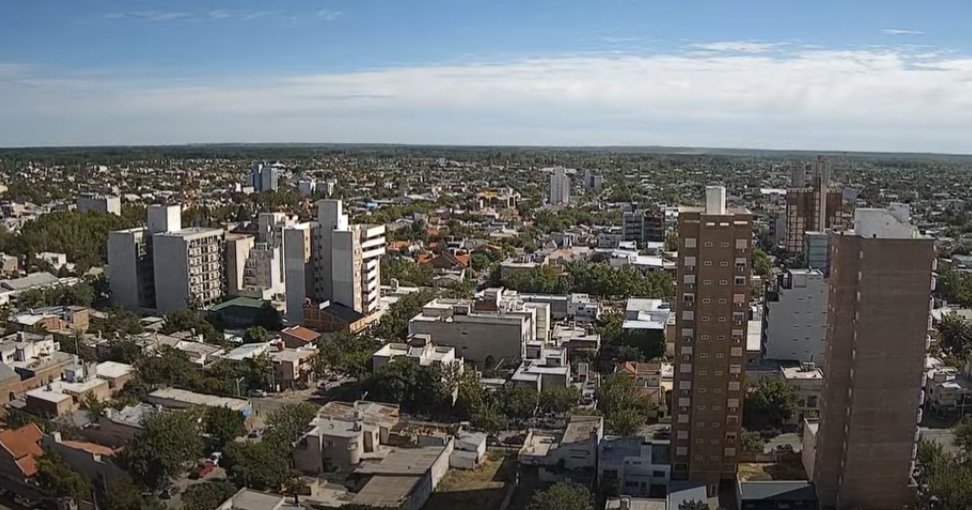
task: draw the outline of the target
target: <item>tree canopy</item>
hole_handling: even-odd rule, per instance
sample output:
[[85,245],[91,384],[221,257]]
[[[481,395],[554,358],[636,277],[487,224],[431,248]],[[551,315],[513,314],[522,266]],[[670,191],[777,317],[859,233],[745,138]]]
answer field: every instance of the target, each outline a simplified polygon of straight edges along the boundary
[[146,489],[158,490],[167,486],[170,478],[178,475],[202,455],[203,447],[199,426],[199,414],[195,411],[158,411],[148,416],[142,423],[142,429],[132,438],[121,452],[120,459],[134,480]]
[[650,414],[658,411],[659,406],[644,395],[636,385],[634,379],[622,373],[616,373],[605,377],[601,387],[598,402],[598,409],[604,414],[606,427],[609,433],[619,435],[633,435],[638,433],[645,424]]
[[587,488],[579,484],[568,482],[559,482],[545,490],[534,493],[526,510],[591,510],[594,505],[593,497]]
[[754,385],[749,387],[745,397],[743,417],[746,429],[756,430],[769,427],[779,428],[796,413],[798,396],[795,389],[784,381],[771,377],[763,377]]
[[90,479],[75,471],[67,465],[56,451],[48,449],[37,460],[37,474],[35,480],[42,489],[55,496],[69,498],[76,502],[92,499],[92,487]]

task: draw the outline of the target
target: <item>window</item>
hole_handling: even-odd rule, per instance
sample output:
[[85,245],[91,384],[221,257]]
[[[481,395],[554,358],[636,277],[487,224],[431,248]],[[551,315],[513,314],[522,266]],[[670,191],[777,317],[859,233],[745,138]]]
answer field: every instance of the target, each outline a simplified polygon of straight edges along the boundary
[[728,267],[729,264],[728,261],[721,261],[720,264],[721,267]]
[[710,339],[709,335],[702,335],[700,336],[701,340],[706,341]]
[[683,373],[691,373],[692,369],[692,367],[691,363],[685,363],[681,365],[680,366],[680,372]]
[[688,431],[682,430],[676,432],[676,438],[679,440],[687,440],[688,438]]
[[817,406],[817,401],[818,397],[816,396],[808,396],[807,399],[807,407],[810,408],[816,408]]
[[686,310],[682,312],[682,319],[685,320],[694,320],[694,311],[690,310]]
[[684,266],[689,267],[694,267],[696,264],[696,257],[692,256],[685,256],[683,260],[684,260]]
[[724,248],[728,248],[729,247],[729,243],[727,242],[721,242],[720,245],[720,247]]
[[701,319],[702,322],[708,322],[710,321],[710,317],[708,316],[702,316]]
[[739,391],[740,387],[740,382],[736,381],[730,381],[728,384],[728,390],[731,391]]
[[692,353],[692,347],[690,346],[682,346],[681,349],[681,354],[686,355],[691,355]]
[[693,293],[687,293],[683,294],[683,302],[688,303],[694,303],[695,298],[695,294]]
[[707,267],[711,267],[712,265],[712,261],[708,260],[704,261],[703,265]]
[[691,274],[684,275],[683,280],[684,284],[695,284],[696,282],[696,275],[692,274]]
[[704,405],[699,405],[695,408],[699,411],[704,411],[706,410],[706,406]]
[[720,280],[719,283],[721,286],[725,286],[728,285],[728,280]]
[[689,423],[689,416],[686,414],[679,414],[678,417],[678,423],[682,424],[686,424]]
[[709,298],[702,298],[702,303],[705,304],[709,304],[711,301],[711,299]]
[[679,398],[678,405],[681,407],[688,407],[690,404],[690,399],[688,398]]
[[724,353],[717,353],[715,357],[721,359],[724,358]]
[[718,321],[723,323],[726,322],[727,322],[727,318],[724,316],[719,316],[718,319]]
[[703,246],[708,248],[713,246],[713,243],[711,242],[705,242]]
[[680,456],[684,456],[687,455],[688,451],[687,447],[676,447],[676,455]]
[[697,242],[696,238],[685,238],[684,241],[684,246],[687,248],[696,248],[697,246]]
[[736,286],[745,286],[746,284],[746,277],[742,276],[738,276],[734,277],[734,282]]
[[737,398],[731,398],[727,399],[727,406],[732,407],[738,407],[739,405],[739,399]]
[[732,374],[740,374],[741,372],[741,365],[737,364],[731,364],[729,367],[729,372]]
[[703,370],[700,370],[698,373],[699,376],[706,376],[708,375],[707,371]]
[[696,439],[695,442],[695,444],[704,444],[704,440],[702,439]]
[[704,352],[700,354],[700,357],[704,359],[707,358],[708,358],[708,353]]
[[703,285],[710,285],[712,284],[712,280],[708,279],[704,279],[706,280],[703,280]]
[[747,249],[748,247],[748,240],[744,239],[737,239],[735,243],[736,245],[736,249]]
[[730,355],[733,356],[742,356],[742,348],[740,347],[732,347],[731,350]]

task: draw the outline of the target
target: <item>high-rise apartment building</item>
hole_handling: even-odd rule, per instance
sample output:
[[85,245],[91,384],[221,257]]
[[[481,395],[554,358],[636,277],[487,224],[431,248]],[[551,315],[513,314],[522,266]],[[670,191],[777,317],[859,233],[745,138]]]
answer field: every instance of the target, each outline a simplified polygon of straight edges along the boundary
[[77,210],[82,213],[90,211],[96,211],[102,214],[108,214],[121,215],[121,199],[117,196],[93,195],[83,195],[78,198],[77,205]]
[[152,236],[155,279],[156,308],[161,314],[186,307],[189,299],[196,299],[200,306],[204,307],[220,303],[226,292],[226,280],[224,252],[225,246],[225,232],[221,229],[190,228],[177,231],[162,232]]
[[824,157],[818,157],[813,164],[810,182],[806,182],[806,170],[794,170],[791,175],[791,187],[787,189],[786,200],[785,247],[788,254],[793,255],[803,253],[806,232],[810,231],[843,230],[846,226],[843,219],[842,191],[838,189],[831,189],[831,175],[829,163]]
[[385,225],[357,225],[351,224],[340,200],[320,200],[318,204],[318,217],[316,222],[289,226],[284,229],[284,263],[287,286],[288,321],[295,323],[301,321],[303,305],[309,300],[317,304],[326,303],[343,306],[366,316],[377,310],[380,284],[380,259],[385,253]]
[[318,204],[318,226],[315,243],[318,251],[315,257],[315,296],[318,302],[328,301],[345,306],[366,315],[377,310],[380,284],[380,258],[385,254],[385,225],[351,225],[340,200],[320,200]]
[[888,209],[857,209],[854,231],[831,234],[831,271],[829,279],[829,322],[825,345],[825,362],[820,417],[812,476],[822,508],[844,510],[859,508],[902,508],[913,503],[916,488],[912,478],[918,433],[923,371],[927,346],[935,254],[932,239],[921,237],[911,223],[907,204],[894,204]]
[[269,165],[264,162],[255,162],[251,169],[250,182],[255,191],[276,191],[278,188],[280,172],[280,168],[279,164],[275,164]]
[[622,232],[623,240],[636,242],[639,247],[643,247],[647,242],[665,242],[666,228],[664,214],[660,209],[655,210],[633,209],[623,212],[622,218]]
[[752,214],[744,209],[726,209],[725,187],[711,186],[706,188],[705,208],[680,208],[678,220],[678,237],[679,241],[677,275],[675,390],[673,397],[673,429],[672,448],[673,478],[703,481],[711,495],[717,494],[721,480],[735,478],[741,443],[740,434],[745,386],[745,354],[751,286]]
[[107,241],[108,267],[107,274],[111,291],[112,302],[128,310],[151,310],[155,308],[154,267],[150,234],[146,228],[142,227],[110,232]]
[[827,324],[827,283],[822,272],[815,269],[791,269],[780,275],[768,287],[765,298],[765,336],[764,351],[766,359],[811,362],[824,365],[824,346]]
[[147,227],[133,228],[109,233],[108,244],[108,276],[113,302],[127,309],[134,310],[154,310],[156,306],[156,275],[153,245],[153,236],[160,233],[181,230],[181,207],[177,205],[161,205],[155,204],[147,207]]
[[570,199],[570,193],[571,183],[564,167],[556,167],[551,170],[549,196],[549,205],[565,205],[569,203]]

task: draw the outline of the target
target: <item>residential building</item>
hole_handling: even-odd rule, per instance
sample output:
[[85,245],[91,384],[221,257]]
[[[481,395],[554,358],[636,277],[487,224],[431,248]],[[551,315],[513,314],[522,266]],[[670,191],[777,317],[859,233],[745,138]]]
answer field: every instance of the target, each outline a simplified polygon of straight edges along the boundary
[[87,439],[114,448],[119,448],[127,444],[129,440],[142,430],[142,422],[151,414],[158,410],[154,405],[139,403],[116,410],[109,406],[105,408],[103,415],[98,417],[93,425],[82,429],[81,433]]
[[226,407],[237,411],[248,417],[252,411],[251,403],[247,400],[239,398],[221,397],[212,395],[197,393],[176,388],[163,388],[150,393],[145,399],[148,403],[170,409],[185,409],[199,406],[208,407]]
[[924,394],[925,407],[928,411],[940,416],[964,416],[969,413],[969,408],[972,404],[972,379],[970,379],[968,370],[972,368],[972,364],[967,363],[964,372],[952,367],[939,366],[931,368],[926,371]]
[[303,179],[298,181],[298,192],[301,197],[309,197],[313,196],[316,192],[317,188],[317,184],[316,180],[312,179]]
[[[378,309],[380,274],[380,259],[385,253],[385,225],[351,225],[340,200],[320,200],[318,204],[318,228],[313,230],[314,261],[313,296],[315,302],[342,305],[364,315],[370,315]],[[297,258],[301,260],[302,252],[298,249]]]
[[298,348],[315,346],[322,335],[314,330],[298,325],[286,328],[280,332],[281,339],[286,347],[291,348]]
[[829,162],[821,155],[813,163],[810,183],[806,183],[806,171],[795,171],[791,179],[791,185],[786,194],[786,223],[785,248],[788,254],[795,255],[803,253],[806,232],[811,231],[841,230],[845,228],[843,216],[843,192],[839,189],[831,189],[831,173]]
[[313,237],[312,232],[314,227],[312,223],[300,223],[283,229],[284,255],[284,274],[286,298],[286,319],[288,324],[293,325],[301,324],[304,319],[303,309],[314,292],[314,260]]
[[237,296],[241,295],[244,287],[244,275],[248,258],[251,250],[255,244],[256,240],[252,235],[235,234],[231,233],[226,235],[226,247],[225,251],[226,261],[227,287],[227,294],[231,296]]
[[676,315],[675,311],[666,303],[659,299],[635,298],[629,298],[626,304],[624,319],[621,329],[626,332],[636,332],[649,336],[654,335],[666,344],[666,356],[674,355],[674,350]]
[[285,348],[279,340],[275,345],[275,349],[269,354],[273,365],[273,389],[277,391],[287,389],[306,388],[316,379],[315,368],[316,362],[319,352],[315,345],[298,349]]
[[392,431],[399,424],[400,410],[397,404],[382,403],[359,400],[352,403],[335,401],[328,402],[319,410],[318,415],[324,417],[351,419],[359,418],[366,424],[372,424],[378,426],[380,443],[387,444],[390,440]]
[[98,401],[105,401],[111,398],[112,392],[108,380],[95,377],[82,365],[73,365],[65,368],[60,379],[50,382],[43,386],[26,392],[26,408],[34,414],[51,419],[66,415],[77,411],[87,399],[92,398]]
[[242,488],[238,492],[218,506],[215,510],[300,510],[304,507],[289,504],[288,499],[280,495],[261,492],[246,488]]
[[510,379],[512,383],[530,386],[539,392],[556,387],[567,387],[571,381],[571,373],[566,346],[560,347],[552,347],[546,346],[540,342],[535,341],[526,343],[525,357]]
[[565,205],[569,203],[570,199],[571,183],[564,167],[556,167],[551,169],[549,196],[548,204],[553,205]]
[[314,475],[341,470],[347,470],[357,465],[371,454],[377,454],[380,449],[380,427],[374,423],[366,423],[359,415],[350,418],[342,417],[316,416],[310,425],[310,429],[294,446],[292,453],[295,467],[301,472]]
[[899,508],[913,504],[916,493],[912,472],[914,466],[923,377],[932,302],[930,295],[936,260],[933,239],[922,237],[911,223],[908,205],[892,204],[889,209],[856,209],[854,231],[831,234],[832,259],[828,303],[829,326],[827,333],[819,431],[817,435],[813,479],[822,507],[848,510],[861,507],[880,508]]
[[77,210],[82,213],[93,211],[106,215],[108,214],[121,215],[121,199],[117,196],[93,195],[80,195],[77,201]]
[[281,171],[280,165],[276,163],[269,165],[264,162],[256,162],[251,166],[250,183],[256,192],[269,191],[276,191],[279,186],[279,179]]
[[528,309],[518,302],[500,301],[500,310],[479,308],[484,302],[440,298],[427,303],[419,313],[409,321],[409,335],[426,334],[435,345],[455,348],[457,355],[479,366],[493,367],[502,360],[508,362],[522,359],[526,343],[535,339],[536,309]]
[[652,210],[640,209],[632,209],[622,212],[622,240],[636,243],[636,247],[645,247],[648,243],[655,242],[664,243],[666,235],[666,227],[664,213],[659,209]]
[[285,290],[283,259],[281,247],[265,242],[255,244],[250,250],[243,269],[243,280],[240,295],[259,298],[268,301],[284,296]]
[[605,437],[600,441],[598,459],[598,484],[607,494],[637,496],[663,497],[667,492],[671,479],[670,442],[666,440],[654,440],[644,437]]
[[772,282],[765,295],[765,330],[764,357],[769,359],[816,363],[822,366],[824,362],[824,344],[827,326],[827,283],[822,272],[816,269],[790,269]]
[[17,494],[22,493],[27,487],[28,480],[37,474],[37,464],[36,459],[44,453],[40,443],[44,436],[40,428],[35,424],[30,424],[19,428],[0,431],[0,486]]
[[[177,205],[162,205],[154,204],[147,207],[147,226],[143,227],[110,232],[108,240],[108,276],[113,302],[129,310],[155,310],[158,306],[156,283],[156,261],[154,253],[154,235],[181,232],[181,207]],[[163,274],[161,280],[171,280],[171,274]],[[179,296],[184,300],[188,292]],[[166,265],[163,270],[173,270]]]
[[155,309],[155,291],[154,262],[152,254],[151,233],[143,227],[110,232],[107,245],[108,263],[107,269],[112,301],[116,304],[128,310]]
[[156,310],[163,313],[187,307],[189,299],[195,299],[202,308],[219,303],[226,294],[226,275],[224,269],[225,231],[218,229],[197,228],[193,227],[173,232],[158,233],[153,236],[153,257],[155,272]]
[[797,398],[797,412],[789,421],[793,423],[800,423],[805,419],[818,419],[820,410],[820,400],[823,384],[823,372],[812,362],[805,362],[797,366],[787,366],[781,367],[782,379],[795,390]]
[[406,358],[416,363],[420,366],[428,366],[439,363],[445,368],[451,366],[461,373],[463,368],[463,359],[456,356],[456,348],[435,345],[428,335],[411,335],[405,343],[387,343],[372,355],[372,362],[373,370],[377,371],[383,366],[398,358]]
[[115,483],[129,479],[128,473],[118,464],[114,462],[115,453],[112,448],[97,444],[88,442],[63,439],[60,432],[55,431],[42,439],[41,444],[44,449],[56,452],[67,466],[95,483],[95,488],[106,492]]
[[531,429],[526,438],[518,454],[518,460],[521,466],[536,470],[541,481],[550,482],[568,480],[592,482],[597,475],[598,463],[598,449],[603,436],[604,422],[603,417],[572,415],[563,433],[553,433]]
[[814,483],[803,480],[773,480],[745,481],[739,480],[736,486],[736,508],[743,510],[777,510],[781,509],[796,510],[818,510],[819,506]]
[[673,479],[703,481],[710,495],[717,494],[721,480],[735,478],[738,458],[746,359],[745,355],[751,286],[752,215],[746,209],[727,209],[724,186],[707,186],[705,208],[680,208],[678,219],[678,237],[679,241],[677,275],[675,390],[673,394]]
[[351,505],[359,508],[382,507],[406,510],[421,510],[448,470],[452,454],[455,448],[455,440],[450,436],[438,438],[438,444],[413,448],[403,448],[394,450],[378,462],[361,463],[354,471],[354,477],[365,480],[364,484],[351,501]]

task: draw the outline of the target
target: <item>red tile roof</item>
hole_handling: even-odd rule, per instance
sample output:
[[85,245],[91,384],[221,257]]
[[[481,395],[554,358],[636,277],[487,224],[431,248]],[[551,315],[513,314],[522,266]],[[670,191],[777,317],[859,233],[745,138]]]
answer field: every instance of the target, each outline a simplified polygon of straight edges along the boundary
[[36,457],[42,455],[43,451],[39,443],[44,435],[40,428],[34,423],[17,429],[0,431],[0,446],[9,453],[26,477],[31,477],[37,473]]
[[105,456],[114,456],[114,449],[94,443],[78,441],[61,440],[61,444],[74,449],[86,451],[90,453]]
[[316,341],[322,335],[314,330],[298,325],[283,330],[282,333],[309,343]]

